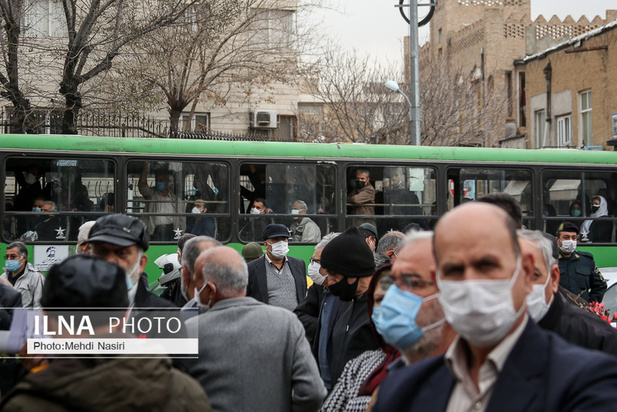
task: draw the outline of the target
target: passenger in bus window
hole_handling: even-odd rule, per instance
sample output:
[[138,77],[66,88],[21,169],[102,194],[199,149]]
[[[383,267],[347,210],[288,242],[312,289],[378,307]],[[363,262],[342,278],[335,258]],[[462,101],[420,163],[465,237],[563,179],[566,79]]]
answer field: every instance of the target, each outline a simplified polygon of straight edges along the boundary
[[42,169],[37,165],[30,165],[26,171],[15,171],[15,178],[19,186],[18,194],[15,196],[13,210],[18,211],[29,211],[35,199],[43,195],[43,191],[40,179],[42,176]]
[[[582,241],[586,241],[598,243],[601,242],[610,242],[611,240],[612,224],[607,221],[600,221],[593,219],[589,219],[584,221],[580,228]],[[591,211],[591,218],[598,218],[608,216],[608,204],[603,196],[596,195],[592,198]]]
[[208,211],[205,205],[205,201],[202,199],[195,200],[194,206],[191,211],[192,215],[189,219],[187,232],[199,236],[206,236],[215,237],[216,227],[215,221],[212,217],[201,216]]
[[[247,165],[250,171],[246,174],[253,187],[253,191],[252,191],[241,185],[240,190],[241,196],[249,201],[247,213],[250,211],[256,198],[266,198],[266,171],[265,166],[259,165],[251,164]],[[241,213],[244,213],[244,202],[241,202]],[[245,167],[243,165],[242,170],[242,174],[244,174]]]
[[292,241],[296,242],[311,243],[316,243],[320,241],[321,237],[321,231],[317,224],[311,219],[307,217],[303,217],[307,212],[307,206],[305,202],[301,200],[297,200],[292,205],[291,213],[298,216],[291,225],[290,230],[292,234]]
[[59,210],[64,211],[91,211],[93,208],[93,203],[90,199],[87,187],[82,182],[82,178],[81,173],[77,167],[64,167],[59,169],[59,177],[54,178],[46,186],[44,190],[44,194],[55,203]]
[[[375,201],[375,190],[370,181],[370,174],[368,169],[357,169],[355,173],[355,181],[351,183],[354,185],[347,197],[348,209],[348,214],[353,215],[374,215],[375,213],[374,205]],[[358,224],[363,222],[353,221]]]
[[114,213],[115,211],[115,204],[114,193],[107,193],[103,195],[99,204],[99,209],[103,212],[110,213]]
[[262,198],[255,198],[253,202],[253,207],[249,210],[250,217],[242,219],[245,223],[240,230],[239,236],[242,241],[262,241],[262,236],[263,232],[271,220],[262,215],[265,215],[273,211],[267,207],[266,200]]
[[180,233],[184,231],[186,224],[184,216],[170,216],[170,214],[179,213],[183,212],[180,207],[180,201],[173,191],[172,187],[172,183],[169,170],[163,169],[155,170],[155,187],[150,187],[147,182],[150,163],[145,162],[138,184],[139,191],[147,201],[144,211],[148,213],[155,213],[160,214],[155,216],[148,216],[144,217],[148,230],[152,235],[152,240],[170,240],[174,239],[174,235],[179,229]]
[[55,214],[57,211],[57,205],[52,201],[47,200],[42,202],[41,207],[41,214],[38,222],[33,228],[24,233],[21,237],[21,239],[29,241],[41,241],[62,240],[66,239],[66,224],[62,221],[60,217]]

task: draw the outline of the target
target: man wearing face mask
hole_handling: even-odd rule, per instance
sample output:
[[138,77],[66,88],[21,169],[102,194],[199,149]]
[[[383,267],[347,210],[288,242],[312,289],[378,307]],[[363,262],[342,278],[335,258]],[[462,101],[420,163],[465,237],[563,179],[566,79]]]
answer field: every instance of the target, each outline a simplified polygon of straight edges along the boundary
[[181,259],[182,263],[181,281],[180,288],[182,296],[188,301],[182,308],[183,311],[189,310],[192,314],[196,314],[193,309],[202,310],[195,297],[197,293],[194,274],[196,270],[201,270],[201,267],[197,267],[196,262],[200,254],[204,251],[217,246],[223,246],[220,242],[212,238],[204,236],[200,236],[189,239],[184,246]]
[[579,231],[577,226],[569,222],[563,222],[558,228],[556,237],[560,251],[559,259],[560,285],[571,292],[575,295],[579,296],[589,302],[601,302],[607,287],[606,282],[596,265],[591,253],[576,250]]
[[30,309],[41,309],[40,299],[41,299],[44,281],[44,277],[42,273],[36,270],[34,266],[28,262],[28,250],[25,244],[21,242],[12,242],[7,246],[5,256],[5,271],[0,277],[5,280],[9,281],[14,288],[21,293],[23,308]]
[[546,235],[539,231],[519,230],[517,232],[522,252],[529,252],[533,257],[535,271],[533,289],[526,299],[529,315],[542,328],[556,333],[566,340],[570,342],[589,349],[599,350],[617,356],[617,331],[606,322],[596,315],[584,310],[573,304],[569,304],[558,290],[559,282],[559,270],[556,257],[558,250],[553,251],[554,237]]
[[526,296],[532,289],[534,271],[532,255],[520,250],[514,221],[502,210],[493,205],[471,202],[457,207],[443,216],[436,226],[434,245],[436,268],[434,279],[439,289],[439,299],[447,321],[459,333],[443,356],[427,359],[389,376],[382,384],[373,412],[422,410],[433,411],[463,411],[554,412],[572,410],[613,411],[617,400],[617,359],[599,352],[586,350],[566,342],[557,336],[538,327],[527,315]]
[[305,202],[301,200],[296,200],[292,205],[291,214],[300,216],[291,224],[290,229],[293,241],[307,243],[317,243],[321,238],[321,231],[317,224],[312,219],[302,216],[307,213],[307,206]]
[[330,294],[324,283],[327,277],[325,270],[321,268],[321,255],[326,245],[333,239],[341,233],[337,232],[332,232],[322,238],[320,242],[315,247],[314,253],[310,259],[307,271],[309,278],[314,282],[309,288],[306,296],[294,310],[294,312],[298,317],[305,328],[307,340],[312,343],[316,332],[320,309],[320,303],[325,299],[324,305],[338,305],[338,297]]
[[88,241],[90,245],[91,254],[97,256],[120,266],[125,270],[130,308],[175,307],[172,303],[153,294],[148,288],[148,276],[143,272],[146,266],[148,258],[145,254],[149,246],[149,237],[145,225],[138,219],[122,214],[113,214],[100,217],[91,229]]
[[[347,196],[348,214],[355,215],[374,215],[375,213],[374,207],[375,199],[375,189],[370,182],[370,175],[368,169],[358,169],[355,174],[355,186]],[[354,224],[359,224],[363,222],[357,220]]]
[[247,295],[261,302],[293,311],[307,294],[306,266],[303,260],[287,256],[289,249],[288,245],[289,231],[286,226],[279,224],[269,224],[263,232],[263,238],[266,254],[262,257],[253,261],[248,264],[249,276]]
[[331,295],[339,298],[338,305],[327,305],[328,301],[321,299],[319,318],[313,344],[313,352],[318,361],[321,376],[327,389],[332,390],[346,363],[365,351],[377,349],[379,345],[373,333],[368,317],[366,292],[375,269],[373,255],[358,228],[353,226],[326,244],[321,255],[321,267],[328,276],[325,283]]
[[295,315],[287,310],[258,302],[246,295],[248,280],[247,265],[236,250],[223,246],[204,251],[197,259],[195,267],[202,265],[202,270],[195,272],[196,300],[209,308],[206,312],[187,321],[188,335],[199,337],[199,359],[189,366],[188,373],[198,380],[208,395],[214,410],[222,412],[231,411],[257,411],[272,412],[295,411],[317,411],[326,394],[302,327]]
[[243,222],[246,222],[239,232],[240,239],[244,241],[259,241],[265,229],[269,222],[269,220],[265,215],[272,211],[267,208],[266,200],[262,198],[256,198],[253,202],[252,207],[249,212],[250,217],[243,218]]
[[169,171],[161,169],[155,172],[155,187],[150,187],[147,181],[150,163],[145,161],[139,180],[138,185],[140,193],[147,201],[144,211],[148,213],[157,213],[158,215],[145,217],[148,232],[152,234],[152,240],[170,240],[174,239],[174,229],[180,229],[184,230],[186,226],[186,218],[183,216],[170,216],[173,214],[182,212],[180,205],[180,201],[171,188],[171,180]]

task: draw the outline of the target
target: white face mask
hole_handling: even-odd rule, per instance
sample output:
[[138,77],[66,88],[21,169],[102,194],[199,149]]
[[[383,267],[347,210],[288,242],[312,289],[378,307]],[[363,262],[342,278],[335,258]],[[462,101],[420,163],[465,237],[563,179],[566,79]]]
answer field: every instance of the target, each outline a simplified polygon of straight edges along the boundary
[[560,249],[564,254],[569,255],[573,253],[576,248],[577,244],[577,241],[573,240],[562,240],[561,243]]
[[516,281],[521,269],[521,260],[519,256],[515,271],[511,279],[495,280],[472,280],[458,281],[442,280],[438,272],[437,283],[440,291],[439,300],[443,309],[447,322],[467,341],[478,346],[490,346],[500,341],[509,331],[525,308],[524,303],[517,313],[514,307],[511,288]]
[[325,276],[321,275],[319,271],[321,267],[319,263],[315,262],[311,262],[308,266],[308,275],[314,283],[319,284],[317,285],[322,285],[325,279]]
[[257,214],[261,214],[261,211],[256,208],[252,208],[251,207],[250,214],[257,215]]
[[201,212],[201,210],[196,207],[193,207],[192,211],[190,212],[196,214],[202,213]]
[[204,283],[204,284],[200,290],[199,290],[196,288],[194,288],[194,298],[200,307],[201,306],[207,306],[209,309],[211,301],[210,299],[207,304],[204,305],[201,301],[200,296],[200,295],[206,287],[207,283]]
[[528,311],[532,319],[536,322],[540,321],[544,316],[548,310],[552,301],[553,297],[551,297],[550,302],[546,304],[546,298],[545,293],[546,287],[550,280],[550,274],[548,274],[545,284],[536,284],[532,285],[532,291],[527,295],[526,300]]
[[35,183],[37,181],[36,176],[31,173],[27,172],[29,173],[26,173],[24,178],[26,183],[30,185]]
[[300,214],[300,210],[294,209],[292,209],[291,212],[291,214],[296,215]]
[[271,244],[271,254],[275,257],[280,259],[285,257],[289,251],[288,242],[282,241],[280,241],[273,244]]

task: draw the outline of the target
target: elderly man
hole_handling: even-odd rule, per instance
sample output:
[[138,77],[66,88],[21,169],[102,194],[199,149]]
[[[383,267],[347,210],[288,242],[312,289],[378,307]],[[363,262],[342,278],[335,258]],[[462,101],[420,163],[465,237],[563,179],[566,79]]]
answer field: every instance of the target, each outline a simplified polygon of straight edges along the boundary
[[436,227],[434,243],[437,267],[435,279],[440,292],[439,299],[447,321],[459,334],[443,356],[422,361],[388,377],[382,385],[374,411],[404,411],[419,410],[442,411],[541,411],[545,412],[575,410],[612,411],[617,400],[617,358],[577,347],[540,328],[527,318],[525,296],[531,291],[534,273],[533,258],[529,253],[521,253],[515,230],[515,223],[504,211],[493,205],[471,202],[458,207],[443,216]]
[[[89,411],[101,410],[114,411],[126,410],[143,411],[212,411],[206,395],[196,381],[173,367],[170,359],[164,356],[148,358],[139,358],[128,356],[108,357],[82,356],[80,357],[57,357],[24,378],[8,395],[3,397],[0,409],[4,411],[68,411],[72,410]],[[49,271],[43,294],[42,304],[49,317],[54,317],[53,309],[82,308],[98,308],[119,309],[128,307],[126,276],[123,268],[94,256],[84,255],[75,255],[52,267]],[[100,315],[89,318],[95,334],[100,337],[110,334],[109,317]],[[124,337],[117,329],[109,339]]]
[[355,186],[347,197],[348,213],[352,215],[374,215],[375,189],[370,182],[370,174],[368,169],[357,169],[355,173]]
[[200,308],[195,296],[196,288],[194,274],[196,269],[202,269],[196,266],[196,262],[200,254],[204,251],[214,247],[223,245],[213,238],[205,236],[198,236],[190,239],[184,246],[182,254],[181,292],[187,303],[183,306],[183,310],[188,310],[192,308]]
[[76,250],[76,254],[90,254],[90,246],[87,242],[91,228],[95,223],[95,221],[87,221],[80,226],[78,232]]
[[148,288],[148,278],[144,272],[148,259],[145,253],[149,246],[149,239],[147,230],[143,222],[138,219],[122,214],[112,214],[100,217],[92,228],[88,242],[91,246],[91,254],[121,266],[126,271],[129,302],[130,307],[142,308],[161,307],[175,307],[172,303],[153,294]]
[[44,281],[44,277],[42,273],[36,270],[34,266],[28,262],[28,250],[25,244],[21,242],[12,242],[7,247],[5,257],[5,271],[0,277],[1,278],[8,281],[15,289],[21,293],[22,303],[23,307],[29,309],[41,309],[40,299],[41,299]]
[[560,285],[574,294],[581,297],[589,302],[601,302],[607,287],[606,282],[596,265],[592,254],[587,252],[583,252],[576,250],[579,231],[577,226],[570,222],[566,222],[559,225],[556,236],[557,242],[561,252],[559,256]]
[[199,335],[199,359],[187,371],[199,381],[209,396],[214,410],[221,412],[230,411],[262,411],[266,412],[317,411],[326,394],[308,344],[304,336],[304,329],[293,313],[278,307],[263,304],[245,295],[248,278],[247,266],[242,257],[234,249],[222,246],[202,252],[195,265],[202,265],[202,270],[195,273],[196,297],[197,301],[209,307],[208,311],[187,321],[187,330]]
[[311,243],[317,243],[321,238],[321,231],[317,224],[312,220],[310,218],[301,216],[307,214],[307,206],[305,202],[301,200],[296,200],[292,205],[291,213],[295,215],[300,215],[292,224],[290,228],[292,235],[292,240],[296,242]]
[[572,304],[568,303],[562,294],[558,292],[560,274],[556,259],[553,255],[553,245],[541,231],[519,230],[518,234],[521,251],[530,253],[533,257],[535,272],[532,292],[527,297],[527,303],[529,315],[541,327],[556,333],[566,340],[570,342],[589,349],[599,350],[610,354],[617,355],[617,331],[601,318]]
[[306,266],[303,260],[287,256],[289,249],[288,245],[289,231],[286,226],[279,224],[269,224],[263,232],[263,239],[266,252],[264,256],[253,261],[248,264],[249,276],[247,295],[261,302],[268,304],[285,308],[291,311],[305,298],[307,289]]
[[333,389],[346,363],[367,350],[377,349],[379,345],[373,333],[368,317],[366,293],[375,267],[372,253],[357,227],[353,226],[329,242],[322,251],[320,261],[323,272],[327,277],[325,284],[331,295],[339,299],[330,301],[324,297],[320,302],[320,312],[313,344],[313,352],[317,358],[321,376],[327,389]]
[[405,234],[401,232],[397,231],[390,231],[383,236],[379,241],[378,245],[375,251],[375,254],[379,254],[385,256],[394,264],[397,259],[398,252],[399,252],[403,246],[406,240]]

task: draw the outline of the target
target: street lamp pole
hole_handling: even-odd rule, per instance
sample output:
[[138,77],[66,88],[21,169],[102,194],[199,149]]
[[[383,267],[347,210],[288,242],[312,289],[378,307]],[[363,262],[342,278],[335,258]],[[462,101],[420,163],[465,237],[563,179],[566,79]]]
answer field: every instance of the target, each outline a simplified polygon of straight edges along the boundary
[[410,89],[411,101],[405,94],[401,92],[408,100],[410,107],[410,124],[412,144],[417,146],[421,146],[421,139],[420,124],[421,120],[420,99],[419,76],[419,52],[418,29],[418,7],[417,0],[409,0],[409,22],[410,64]]

